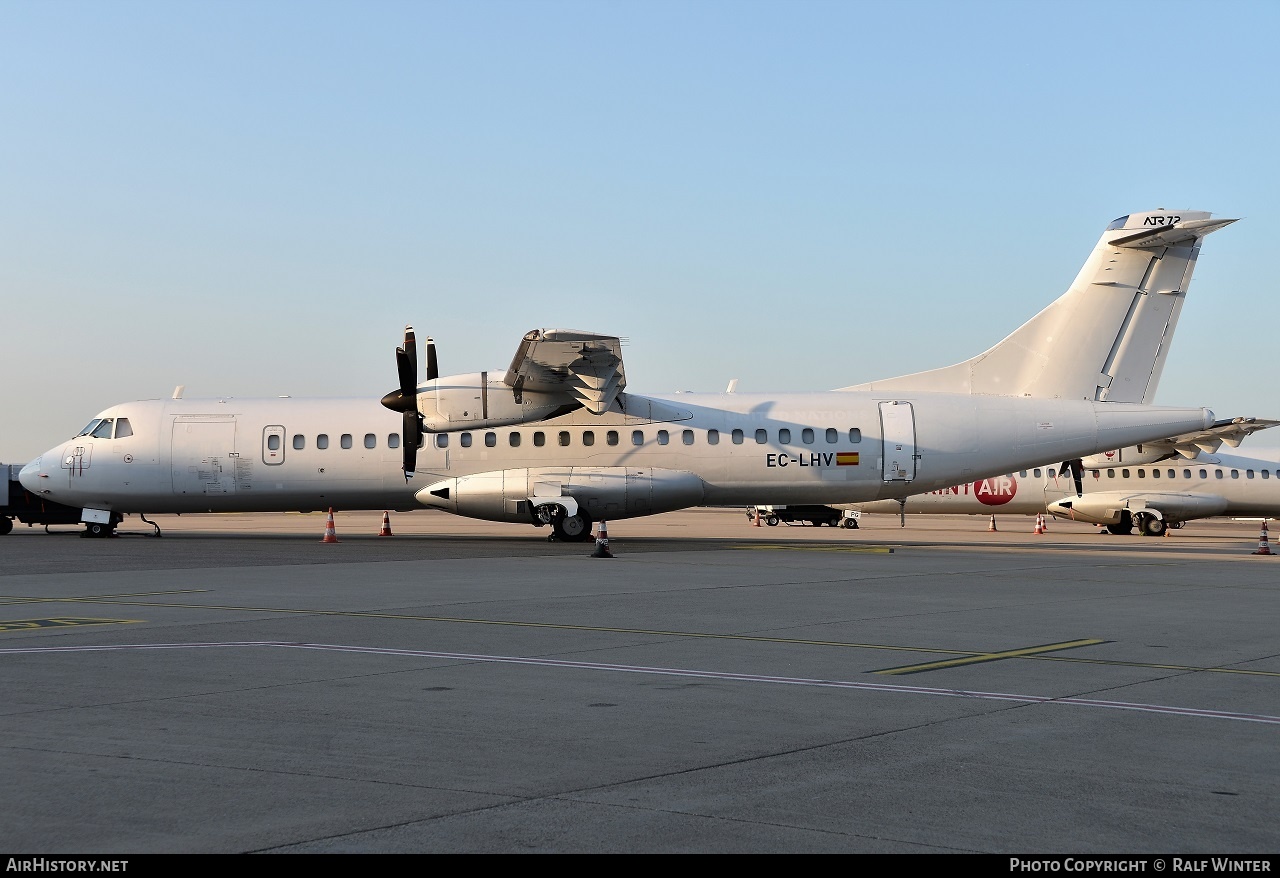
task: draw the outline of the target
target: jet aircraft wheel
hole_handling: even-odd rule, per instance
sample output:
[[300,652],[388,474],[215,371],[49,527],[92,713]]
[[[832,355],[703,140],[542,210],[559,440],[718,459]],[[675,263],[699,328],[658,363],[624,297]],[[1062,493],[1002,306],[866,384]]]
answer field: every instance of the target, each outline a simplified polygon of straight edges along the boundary
[[765,522],[768,526],[773,527],[778,525],[779,519],[774,515],[770,515],[766,518]]
[[5,535],[11,532],[13,528],[13,520],[7,517],[0,516],[0,536]]
[[590,536],[591,526],[591,519],[583,511],[571,516],[560,516],[554,520],[553,525],[556,537],[567,542],[580,542],[585,540]]
[[1166,531],[1167,527],[1166,523],[1160,518],[1153,515],[1146,515],[1140,529],[1144,535],[1156,537],[1163,536]]

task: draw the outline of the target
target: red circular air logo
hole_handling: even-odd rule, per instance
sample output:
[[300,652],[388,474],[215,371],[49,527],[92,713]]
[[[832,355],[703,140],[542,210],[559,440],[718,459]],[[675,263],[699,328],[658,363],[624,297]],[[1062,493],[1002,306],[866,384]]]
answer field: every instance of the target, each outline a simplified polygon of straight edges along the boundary
[[986,479],[973,483],[975,497],[984,505],[993,506],[1002,505],[1012,500],[1016,493],[1017,487],[1016,480],[1010,476],[1000,476]]

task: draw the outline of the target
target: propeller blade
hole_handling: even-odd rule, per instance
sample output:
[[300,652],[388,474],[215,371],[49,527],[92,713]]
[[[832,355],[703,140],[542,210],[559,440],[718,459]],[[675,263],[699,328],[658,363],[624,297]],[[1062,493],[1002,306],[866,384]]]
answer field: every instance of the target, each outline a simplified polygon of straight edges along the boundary
[[403,469],[407,481],[416,469],[416,458],[418,449],[422,441],[422,431],[418,411],[404,411],[403,418],[402,443],[403,455]]
[[1082,480],[1083,466],[1083,462],[1080,458],[1063,461],[1059,469],[1060,474],[1070,470],[1078,498],[1083,496],[1083,484]]
[[394,411],[417,412],[417,354],[416,339],[412,326],[406,326],[404,345],[396,349],[396,355],[399,389],[385,395],[381,401],[382,405]]
[[435,346],[433,338],[429,337],[426,340],[426,380],[434,380],[439,377],[439,373]]

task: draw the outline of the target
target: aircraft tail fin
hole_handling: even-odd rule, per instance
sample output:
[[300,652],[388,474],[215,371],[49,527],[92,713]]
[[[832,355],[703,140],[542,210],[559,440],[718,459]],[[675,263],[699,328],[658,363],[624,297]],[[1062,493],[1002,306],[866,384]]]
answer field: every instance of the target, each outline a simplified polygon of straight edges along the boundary
[[1155,395],[1204,236],[1237,220],[1212,218],[1208,212],[1160,210],[1123,216],[1109,225],[1067,292],[999,343],[972,359],[947,367],[840,389],[882,391],[926,391],[1146,403]]

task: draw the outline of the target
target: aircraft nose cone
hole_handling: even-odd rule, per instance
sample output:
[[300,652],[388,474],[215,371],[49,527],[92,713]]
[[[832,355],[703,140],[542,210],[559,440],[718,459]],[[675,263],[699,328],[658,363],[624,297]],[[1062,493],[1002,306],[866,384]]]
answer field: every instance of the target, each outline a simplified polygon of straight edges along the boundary
[[42,493],[45,487],[40,485],[41,463],[42,458],[38,458],[33,461],[23,466],[18,475],[19,481],[25,489],[32,493]]

